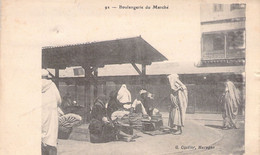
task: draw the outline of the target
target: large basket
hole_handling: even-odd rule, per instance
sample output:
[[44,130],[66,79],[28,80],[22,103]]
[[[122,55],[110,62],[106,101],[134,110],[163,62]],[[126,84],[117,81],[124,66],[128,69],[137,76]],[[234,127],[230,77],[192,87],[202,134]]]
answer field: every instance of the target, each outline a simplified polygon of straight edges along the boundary
[[72,131],[72,127],[68,128],[62,127],[63,126],[59,126],[58,135],[58,139],[68,139]]

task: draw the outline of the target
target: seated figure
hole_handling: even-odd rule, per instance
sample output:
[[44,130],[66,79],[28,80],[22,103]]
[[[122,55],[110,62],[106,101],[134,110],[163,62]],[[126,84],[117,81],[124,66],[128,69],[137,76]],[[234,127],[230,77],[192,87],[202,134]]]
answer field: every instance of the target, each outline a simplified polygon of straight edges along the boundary
[[144,106],[143,104],[143,100],[142,95],[143,93],[147,93],[148,92],[142,89],[141,91],[140,89],[139,95],[137,97],[134,101],[132,105],[131,106],[134,112],[137,113],[142,113],[143,115],[147,115],[147,111]]
[[124,109],[126,110],[131,108],[132,101],[131,96],[131,94],[127,88],[125,84],[123,84],[119,90],[117,94],[117,99],[120,104],[122,104]]
[[113,91],[110,93],[110,97],[107,108],[107,114],[109,119],[114,123],[117,128],[119,132],[118,136],[119,140],[120,138],[126,141],[131,141],[134,136],[132,136],[133,134],[133,129],[130,124],[129,117],[131,109],[131,95],[129,91],[127,90],[126,85],[122,85],[122,86],[119,91]]
[[154,94],[151,93],[145,90],[141,90],[139,94],[140,94],[141,98],[141,101],[144,107],[147,114],[151,117],[153,115],[155,115],[159,113],[159,110],[153,107],[155,106],[153,105],[154,99]]
[[[121,115],[129,114],[129,110],[131,114],[131,112],[143,113],[141,114],[147,115],[147,113],[142,103],[142,100],[140,95],[142,94],[144,90],[142,90],[141,89],[140,94],[133,102],[132,104],[131,99],[131,94],[127,88],[125,84],[123,84],[119,90],[116,97],[118,104],[122,104],[118,107],[121,107],[121,113],[117,112],[118,115],[123,114]],[[147,90],[146,92],[148,93]]]
[[70,93],[68,91],[63,98],[62,101],[61,108],[64,109],[67,107],[73,106],[72,98]]
[[102,143],[112,141],[116,139],[116,132],[117,132],[113,124],[109,120],[107,116],[106,104],[108,101],[108,97],[101,95],[94,101],[94,104],[91,111],[91,119],[89,127],[90,137],[90,141],[93,143]]
[[163,125],[162,116],[159,111],[159,110],[155,108],[154,101],[154,94],[152,94],[149,92],[145,90],[141,90],[139,94],[141,99],[140,100],[145,110],[148,115],[148,120],[143,116],[144,119],[141,121],[143,122],[142,126],[142,130],[145,131],[150,131],[159,130]]
[[118,91],[111,92],[110,97],[110,103],[108,105],[108,110],[110,114],[109,114],[112,120],[119,119],[117,118],[121,119],[123,116],[128,115],[130,114],[131,106],[132,105],[131,100],[131,94],[127,88],[125,84],[124,83]]
[[[123,132],[122,131],[125,127],[124,122],[123,124],[120,120],[122,119],[116,119],[112,120],[111,117],[111,113],[116,110],[121,108],[123,108],[118,105],[121,105],[113,102],[115,98],[110,98],[109,103],[107,108],[106,109],[106,104],[108,100],[108,98],[104,96],[99,96],[95,101],[93,107],[92,106],[91,116],[92,118],[89,127],[90,137],[90,141],[93,143],[102,143],[117,140],[122,140],[131,141],[132,137],[131,135]],[[112,96],[114,95],[109,95]]]

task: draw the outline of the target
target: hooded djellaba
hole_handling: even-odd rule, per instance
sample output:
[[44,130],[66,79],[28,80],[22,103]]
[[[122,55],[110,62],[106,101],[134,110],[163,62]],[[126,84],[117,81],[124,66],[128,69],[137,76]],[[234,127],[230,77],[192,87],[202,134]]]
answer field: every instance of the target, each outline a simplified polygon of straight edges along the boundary
[[227,80],[225,83],[225,90],[222,97],[223,109],[223,114],[222,112],[223,120],[223,129],[225,129],[238,128],[236,123],[236,119],[238,112],[238,108],[241,102],[240,93],[239,91],[231,81]]
[[186,86],[179,80],[179,76],[177,74],[173,74],[168,76],[169,81],[171,89],[170,98],[171,100],[171,104],[169,114],[169,118],[168,125],[171,127],[174,134],[181,134],[182,132],[182,127],[184,127],[185,116],[186,110],[188,103],[188,94]]
[[[117,100],[122,104],[124,104],[128,105],[126,104],[131,104],[131,94],[127,88],[125,84],[123,84],[119,90],[117,94]],[[126,108],[130,108],[130,105],[129,107],[127,106],[123,106]]]
[[48,79],[49,72],[43,68],[42,73],[42,124],[41,122],[42,130],[41,138],[42,142],[42,154],[44,154],[48,152],[55,152],[54,154],[58,153],[57,152],[56,145],[57,147],[58,129],[58,107],[61,103],[61,99],[60,94],[56,86],[52,81]]

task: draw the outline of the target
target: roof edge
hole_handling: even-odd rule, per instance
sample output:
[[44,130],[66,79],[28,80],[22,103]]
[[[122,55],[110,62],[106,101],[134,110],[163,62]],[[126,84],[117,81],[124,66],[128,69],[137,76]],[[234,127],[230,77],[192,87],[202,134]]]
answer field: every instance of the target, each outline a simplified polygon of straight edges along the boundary
[[43,46],[42,49],[49,49],[58,48],[67,47],[71,47],[81,45],[86,45],[90,44],[99,43],[110,41],[114,41],[128,39],[140,38],[144,40],[141,36],[140,34],[139,36],[124,38],[120,38],[109,40],[96,41],[88,42],[83,43],[71,44],[56,46]]

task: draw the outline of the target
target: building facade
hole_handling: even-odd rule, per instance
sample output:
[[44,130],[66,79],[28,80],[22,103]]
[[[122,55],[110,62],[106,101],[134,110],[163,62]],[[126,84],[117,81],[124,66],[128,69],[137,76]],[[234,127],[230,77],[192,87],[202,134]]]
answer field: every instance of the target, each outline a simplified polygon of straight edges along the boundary
[[[197,109],[201,109],[198,111],[204,111],[203,108],[197,108],[200,107],[214,107],[210,110],[212,110],[219,113],[219,102],[218,98],[215,94],[220,94],[223,88],[223,84],[224,80],[229,79],[234,82],[237,87],[241,93],[242,105],[245,105],[245,67],[246,45],[246,4],[237,3],[233,4],[201,4],[201,23],[201,60],[197,67],[205,68],[209,68],[212,70],[219,68],[225,68],[229,67],[231,69],[227,72],[221,72],[217,75],[210,74],[212,78],[212,83],[204,84],[200,85],[200,90],[206,90],[201,94],[200,92],[200,98],[206,98],[196,103]],[[240,106],[240,112],[243,113],[243,109],[245,106]],[[211,101],[206,101],[209,97],[206,96],[211,96]],[[240,71],[235,70],[239,67]]]
[[246,4],[202,4],[201,7],[201,61],[200,65],[204,67],[207,66],[243,66],[245,63],[246,39],[246,31],[245,24],[246,18],[245,14]]
[[[246,20],[245,11],[246,7],[245,4],[201,4],[201,20],[197,22],[201,27],[201,56],[200,61],[197,65],[195,62],[188,63],[180,62],[165,62],[149,65],[147,67],[146,86],[147,90],[154,94],[156,106],[162,111],[168,111],[169,102],[165,99],[169,94],[170,90],[169,83],[167,79],[167,75],[175,73],[179,74],[182,82],[187,86],[189,102],[187,112],[190,113],[221,113],[222,106],[220,103],[220,98],[225,89],[224,84],[225,80],[229,79],[234,82],[234,83],[241,92],[244,99],[245,97],[245,67],[246,45],[246,29],[245,24]],[[141,88],[141,78],[133,67],[129,64],[124,65],[108,66],[99,69],[98,93],[98,95],[102,94],[109,95],[110,92],[114,90],[119,89],[122,84],[126,84],[134,100]],[[68,91],[82,106],[84,102],[84,79],[79,78],[85,73],[79,68],[71,68],[67,70],[74,74],[79,79],[72,81],[67,81],[60,86],[61,94],[65,95]],[[94,102],[94,87],[91,85],[87,98],[90,98],[91,105]],[[241,108],[239,112],[243,112]]]

